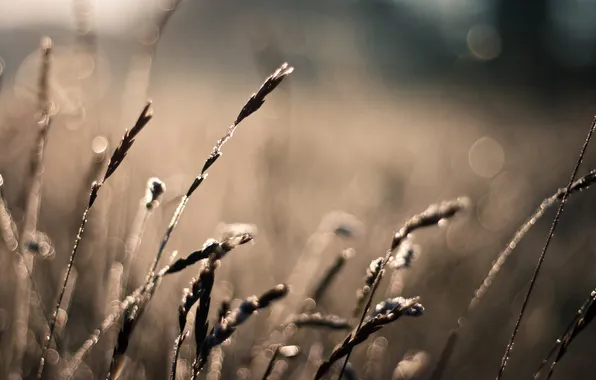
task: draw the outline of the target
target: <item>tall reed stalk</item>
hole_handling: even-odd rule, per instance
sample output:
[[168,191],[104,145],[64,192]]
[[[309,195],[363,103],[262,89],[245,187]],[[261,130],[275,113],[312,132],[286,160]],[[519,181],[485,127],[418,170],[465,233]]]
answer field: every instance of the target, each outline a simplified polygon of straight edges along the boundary
[[62,303],[76,255],[83,235],[88,218],[88,214],[95,202],[100,189],[107,179],[115,172],[122,162],[135,141],[136,137],[152,118],[151,105],[149,101],[144,108],[132,129],[126,131],[119,145],[115,150],[111,157],[106,171],[101,181],[92,184],[87,207],[84,211],[72,251],[70,255],[65,274],[60,290],[57,302],[53,313],[48,336],[44,340],[42,351],[42,355],[38,371],[38,378],[42,378],[44,367],[46,354],[51,342],[54,332],[59,311]]
[[596,289],[592,291],[587,299],[578,311],[563,333],[555,342],[552,348],[535,372],[533,376],[533,380],[536,380],[540,378],[542,370],[552,358],[552,362],[549,368],[546,379],[550,379],[551,378],[558,363],[565,355],[567,353],[570,346],[580,333],[593,321],[596,316]]
[[546,256],[547,251],[551,240],[558,225],[561,215],[574,183],[575,179],[592,136],[596,128],[596,116],[595,116],[579,154],[578,158],[571,175],[569,181],[554,219],[545,241],[543,248],[531,278],[529,287],[526,294],[512,333],[511,337],[508,343],[499,368],[496,379],[500,380],[502,377],[511,353],[522,320],[541,268]]
[[[475,291],[464,312],[458,319],[458,324],[451,332],[443,348],[430,378],[432,380],[438,380],[442,378],[446,370],[450,360],[455,350],[460,332],[464,325],[463,322],[470,317],[494,281],[508,258],[531,229],[545,213],[550,208],[567,193],[567,189],[561,187],[552,195],[542,201],[540,205],[515,233],[505,246],[503,250],[498,254],[497,258],[493,263],[488,273]],[[572,195],[587,189],[596,181],[596,170],[592,170],[587,174],[576,180],[569,190],[568,194]]]
[[[17,282],[15,296],[15,303],[16,307],[14,321],[15,325],[13,343],[13,355],[10,372],[12,377],[20,377],[22,372],[23,360],[27,344],[27,336],[29,329],[29,315],[31,304],[33,273],[35,254],[30,248],[36,240],[43,179],[43,166],[44,154],[52,118],[50,111],[50,98],[49,80],[52,55],[52,41],[46,37],[41,40],[41,64],[38,91],[37,107],[38,113],[38,128],[28,173],[29,185],[25,208],[24,219],[18,244],[18,257],[15,268],[17,275]],[[44,319],[48,316],[44,313]]]

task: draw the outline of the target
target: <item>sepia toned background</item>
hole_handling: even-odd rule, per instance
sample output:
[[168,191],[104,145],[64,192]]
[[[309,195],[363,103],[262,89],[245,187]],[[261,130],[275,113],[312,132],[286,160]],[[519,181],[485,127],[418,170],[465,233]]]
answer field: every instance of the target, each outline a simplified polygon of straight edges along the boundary
[[[428,362],[418,379],[428,378],[450,333],[508,239],[545,198],[566,184],[596,107],[596,1],[549,0],[517,2],[501,0],[183,1],[172,14],[170,1],[0,1],[0,173],[4,179],[2,193],[17,225],[22,222],[27,190],[27,172],[36,134],[36,106],[40,61],[39,40],[51,36],[54,45],[49,87],[55,116],[47,139],[38,238],[42,253],[36,259],[32,278],[46,310],[52,309],[91,185],[125,129],[132,126],[147,99],[153,100],[154,118],[140,136],[121,167],[102,189],[75,264],[76,278],[61,339],[60,357],[68,359],[110,311],[109,283],[122,269],[124,247],[149,178],[158,177],[166,183],[167,193],[150,220],[132,269],[132,286],[141,283],[179,200],[201,168],[215,141],[224,133],[248,97],[284,61],[296,70],[238,130],[190,203],[168,247],[185,254],[201,247],[206,238],[217,237],[223,223],[251,223],[259,230],[254,243],[231,252],[217,271],[213,306],[226,297],[242,299],[286,281],[307,252],[323,252],[306,272],[316,279],[344,248],[356,250],[316,310],[349,317],[370,260],[384,254],[395,231],[411,216],[440,201],[468,195],[473,206],[441,228],[424,229],[412,237],[421,252],[393,296],[419,296],[427,312],[420,318],[399,320],[353,351],[352,363],[361,379],[390,379],[400,359],[423,351]],[[528,379],[596,283],[595,190],[590,189],[570,198],[550,248],[504,379]],[[475,309],[462,324],[460,340],[443,379],[494,379],[554,213],[551,209],[516,249]],[[161,379],[168,376],[182,290],[196,273],[191,270],[165,280],[135,334],[127,354],[130,360],[123,377],[131,379]],[[0,249],[0,377],[8,376],[15,304],[14,252],[3,245]],[[266,309],[237,331],[220,372],[223,379],[244,378],[242,371],[267,325]],[[589,379],[593,376],[594,331],[588,327],[561,362],[554,378]],[[100,342],[76,376],[82,379],[104,378],[113,347],[114,335]],[[33,304],[24,376],[29,379],[36,369],[44,323],[41,306]],[[346,333],[310,333],[305,342],[323,341],[325,358]],[[596,167],[596,149],[589,148],[579,174]],[[351,232],[341,237],[330,232],[343,225]],[[308,353],[309,346],[293,364],[296,368]],[[292,287],[314,286],[299,279]],[[370,346],[383,348],[379,359]],[[299,370],[287,378],[299,379]]]

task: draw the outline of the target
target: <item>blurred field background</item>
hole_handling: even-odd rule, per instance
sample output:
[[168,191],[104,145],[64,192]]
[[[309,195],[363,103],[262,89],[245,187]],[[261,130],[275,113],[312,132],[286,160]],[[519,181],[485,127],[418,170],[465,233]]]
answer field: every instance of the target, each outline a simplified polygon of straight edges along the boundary
[[[224,223],[254,223],[258,229],[256,244],[233,251],[217,272],[213,306],[225,296],[242,299],[286,280],[304,251],[323,249],[321,261],[312,271],[321,275],[343,248],[352,247],[357,251],[319,307],[331,313],[350,316],[369,261],[383,254],[394,231],[429,204],[467,194],[474,207],[445,226],[415,233],[414,240],[421,248],[420,257],[405,274],[402,295],[420,296],[427,313],[421,318],[397,321],[368,342],[355,350],[352,362],[362,379],[388,379],[402,356],[424,350],[431,360],[421,379],[427,378],[445,342],[496,257],[521,223],[545,198],[564,186],[596,107],[596,2],[587,0],[512,1],[498,0],[221,1],[183,1],[161,31],[157,26],[169,7],[168,1],[0,1],[0,173],[4,178],[3,194],[17,223],[23,220],[27,172],[36,132],[35,104],[40,62],[39,39],[47,35],[55,42],[50,87],[56,113],[46,151],[38,237],[52,252],[36,259],[33,279],[47,310],[52,310],[92,180],[98,177],[102,158],[116,146],[124,129],[131,127],[148,97],[153,100],[155,116],[113,178],[103,187],[75,264],[77,278],[61,340],[60,356],[68,358],[100,323],[110,306],[106,292],[123,256],[124,246],[148,177],[159,177],[167,184],[166,196],[150,221],[133,271],[135,285],[143,279],[176,204],[202,165],[211,148],[264,78],[285,60],[297,69],[269,98],[261,110],[242,124],[208,179],[192,198],[168,248],[186,253],[200,247]],[[505,379],[527,379],[596,283],[595,199],[592,189],[570,197],[522,326]],[[462,330],[462,338],[444,379],[493,379],[555,210],[541,220],[510,258]],[[123,376],[132,379],[162,379],[167,376],[177,327],[177,308],[184,288],[193,274],[190,270],[166,280],[146,313],[129,349],[130,364]],[[0,253],[0,378],[7,378],[15,303],[13,253],[2,246]],[[592,379],[595,331],[588,329],[561,363],[555,378]],[[233,348],[224,362],[222,379],[235,379],[264,323],[267,310],[238,330]],[[102,378],[111,353],[113,337],[100,342],[76,376],[82,379]],[[26,360],[35,371],[44,317],[32,312]],[[369,367],[372,342],[387,348],[376,370]],[[336,223],[349,223],[352,237],[329,235]],[[580,174],[596,167],[596,149],[589,149]],[[328,350],[343,339],[344,332],[325,337]],[[345,218],[338,211],[353,215],[361,224]]]

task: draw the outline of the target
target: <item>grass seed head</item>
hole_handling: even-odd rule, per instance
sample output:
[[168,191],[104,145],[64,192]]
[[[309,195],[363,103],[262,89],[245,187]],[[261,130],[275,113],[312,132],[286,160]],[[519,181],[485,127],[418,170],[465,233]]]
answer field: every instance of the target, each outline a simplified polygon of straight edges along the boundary
[[166,190],[165,183],[158,178],[153,177],[148,180],[147,185],[145,197],[146,209],[150,210],[154,209],[159,203],[162,197]]

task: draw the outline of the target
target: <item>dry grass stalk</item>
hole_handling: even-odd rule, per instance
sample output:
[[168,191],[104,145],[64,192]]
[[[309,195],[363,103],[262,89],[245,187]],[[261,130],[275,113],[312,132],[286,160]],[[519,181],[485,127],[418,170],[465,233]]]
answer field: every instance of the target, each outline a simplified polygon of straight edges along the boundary
[[185,330],[188,315],[191,308],[199,301],[199,305],[196,313],[195,322],[195,338],[197,347],[201,346],[207,334],[208,326],[208,316],[211,298],[211,293],[214,282],[214,276],[215,264],[210,260],[206,260],[205,266],[200,271],[199,276],[191,281],[189,288],[185,289],[180,307],[178,312],[179,316],[179,334],[175,342],[174,354],[170,376],[171,380],[176,380],[177,361],[181,347],[186,335]]
[[547,379],[551,378],[558,363],[565,355],[569,347],[577,336],[581,333],[596,316],[596,290],[593,290],[587,300],[586,300],[564,332],[556,341],[553,347],[533,375],[533,379],[536,380],[540,378],[542,370],[554,355],[554,358],[552,362],[547,375]]
[[333,330],[346,330],[352,328],[350,324],[348,319],[340,317],[336,315],[323,315],[319,313],[310,314],[305,313],[293,317],[287,325],[293,325],[298,328],[308,327],[311,328],[325,328]]
[[[320,263],[323,254],[333,239],[352,239],[363,231],[363,223],[353,215],[343,212],[334,211],[324,215],[317,230],[308,238],[308,246],[301,254],[288,278],[287,282],[292,285],[292,293],[281,303],[276,304],[272,309],[267,321],[267,326],[276,326],[271,330],[268,340],[260,347],[268,347],[275,343],[283,345],[288,344],[289,340],[295,338],[295,332],[282,334],[280,338],[274,340],[275,335],[280,327],[282,328],[291,324],[292,319],[309,311],[308,304],[304,302],[309,293],[309,289],[317,273],[313,268],[317,268]],[[312,293],[312,297],[316,305],[321,300],[336,276],[338,275],[348,259],[354,256],[355,252],[351,247],[342,251],[337,257],[335,261],[316,284]],[[256,355],[251,357],[251,372],[258,373],[264,370],[260,363],[270,362],[271,358]],[[275,378],[274,374],[282,376],[280,371],[274,370],[271,377]],[[273,369],[285,368],[281,366]],[[261,350],[262,354],[267,350]]]
[[140,301],[124,313],[122,326],[117,337],[117,342],[114,349],[110,366],[106,379],[109,380],[118,379],[121,374],[124,367],[124,355],[129,345],[131,335],[146,308],[147,300]]
[[[118,379],[121,375],[125,367],[126,361],[124,355],[126,352],[129,345],[132,334],[136,327],[150,300],[154,293],[154,291],[149,290],[139,294],[134,303],[131,307],[124,311],[122,325],[118,333],[112,356],[110,363],[110,367],[105,379],[109,380],[114,379]],[[177,254],[175,251],[170,258],[173,260]],[[112,313],[118,313],[119,304]],[[73,376],[75,372],[70,372],[68,376]]]
[[[408,238],[409,234],[420,228],[431,226],[435,225],[442,221],[452,217],[457,213],[467,208],[470,202],[468,198],[459,198],[455,200],[447,201],[429,206],[426,210],[407,221],[402,228],[393,235],[391,245],[382,259],[378,273],[372,273],[375,276],[371,288],[366,304],[362,311],[361,317],[354,333],[349,336],[348,339],[352,335],[356,336],[362,325],[372,303],[373,297],[383,276],[385,267],[391,259],[394,254],[404,240]],[[348,363],[353,346],[347,345],[346,359],[343,364]],[[373,260],[371,272],[377,272],[373,264],[376,260]],[[339,376],[340,380],[343,373],[343,368]]]
[[372,287],[381,270],[384,258],[379,256],[377,259],[372,260],[366,272],[364,283],[363,287],[357,291],[357,303],[354,309],[352,314],[354,318],[358,317],[362,312],[363,307],[367,298],[371,291],[371,287]]
[[193,366],[193,379],[196,378],[205,364],[212,348],[220,345],[232,335],[240,325],[246,321],[252,314],[259,310],[267,307],[273,302],[286,296],[289,291],[289,287],[284,284],[280,284],[266,292],[259,297],[253,296],[246,299],[235,309],[233,310],[215,326],[204,340],[201,346],[197,347],[197,356]]
[[[218,260],[226,253],[237,245],[245,243],[253,239],[251,235],[245,234],[227,239],[220,243],[211,240],[210,245],[202,250],[191,253],[187,258],[178,260],[171,265],[162,273],[154,273],[172,233],[176,227],[190,197],[207,176],[207,171],[221,155],[221,147],[232,137],[234,132],[241,121],[259,109],[264,102],[266,96],[278,86],[284,78],[292,72],[293,68],[285,63],[268,78],[256,93],[252,95],[240,112],[235,121],[228,129],[227,133],[217,141],[210,155],[205,162],[200,174],[195,178],[186,193],[182,198],[168,226],[146,278],[145,285],[136,298],[148,303],[156,290],[158,281],[165,275],[175,273],[201,260],[212,257]],[[119,341],[125,338],[129,340],[136,323],[126,322],[120,333],[122,337]],[[117,348],[114,352],[121,356],[123,352]],[[127,343],[120,346],[126,351]],[[108,174],[112,173],[110,166],[108,164]],[[135,316],[134,320],[138,321],[140,314]],[[176,366],[174,365],[172,370],[175,376]],[[177,346],[182,343],[182,338],[178,340]],[[84,346],[91,348],[93,344]],[[128,313],[125,309],[122,313]],[[86,354],[82,351],[81,355]]]
[[[15,296],[15,325],[21,328],[15,327],[13,344],[14,350],[10,368],[11,375],[17,377],[21,376],[24,355],[27,343],[27,334],[29,330],[29,312],[31,305],[30,299],[32,291],[31,287],[34,262],[34,253],[28,248],[34,245],[29,242],[35,242],[37,231],[37,225],[40,207],[43,178],[43,159],[49,131],[52,120],[50,113],[49,84],[50,68],[52,56],[52,42],[47,36],[41,40],[41,65],[38,86],[38,129],[29,167],[28,177],[29,187],[27,196],[23,223],[18,244],[18,250],[19,256],[15,265],[15,269],[18,275]],[[43,316],[47,318],[45,311]],[[39,294],[35,291],[38,298]]]
[[[124,312],[124,319],[113,354],[109,373],[107,379],[112,380],[118,378],[122,371],[124,363],[123,358],[135,328],[145,309],[155,293],[159,282],[163,276],[177,272],[186,268],[200,260],[207,261],[200,277],[204,281],[197,285],[204,287],[204,291],[197,291],[202,308],[196,318],[203,318],[206,325],[211,289],[213,285],[213,273],[217,261],[221,259],[230,251],[238,245],[252,241],[252,235],[241,234],[237,236],[229,236],[221,242],[213,240],[208,240],[202,250],[191,253],[187,258],[179,259],[160,271],[157,276],[153,277],[136,299],[133,306]],[[179,322],[182,327],[181,332],[186,323],[186,316],[191,305],[183,305]],[[176,351],[180,349],[185,337],[183,333],[177,344]],[[197,302],[190,297],[185,300],[191,303]],[[175,379],[176,364],[172,369]],[[206,335],[207,326],[205,325],[203,335]],[[196,335],[198,330],[195,325]],[[182,321],[184,315],[184,325]]]
[[211,153],[204,163],[200,174],[196,177],[184,196],[182,198],[173,216],[162,240],[156,256],[150,268],[150,272],[153,273],[157,267],[158,263],[165,248],[183,212],[190,197],[193,193],[207,177],[207,171],[217,160],[222,154],[221,150],[227,141],[232,137],[240,122],[260,108],[265,101],[265,97],[275,89],[294,69],[284,62],[271,76],[270,75],[256,93],[251,96],[238,115],[236,119],[228,129],[225,135],[220,138],[215,144]]
[[148,102],[131,130],[126,130],[124,135],[120,143],[109,160],[107,169],[101,181],[92,183],[87,206],[82,216],[81,222],[69,260],[67,265],[66,272],[52,317],[48,336],[44,340],[41,359],[37,377],[41,378],[44,368],[46,352],[51,343],[56,323],[56,319],[61,305],[76,255],[79,245],[84,233],[89,213],[97,197],[98,192],[107,179],[113,174],[120,165],[134,143],[136,137],[152,118],[151,106],[151,102]]
[[[395,309],[400,307],[400,305],[406,304],[410,302],[410,300],[402,297],[394,297],[396,298],[387,299],[377,304],[374,309],[372,313],[370,318],[374,318],[380,315],[387,315],[393,312]],[[424,312],[423,306],[419,304],[416,304],[411,307],[403,312],[404,315],[413,316],[421,316]]]
[[[334,239],[350,239],[359,234],[363,228],[361,222],[353,215],[342,212],[330,212],[323,217],[317,230],[309,237],[307,247],[301,254],[287,279],[287,283],[293,287],[292,293],[283,302],[274,306],[270,314],[268,324],[271,326],[276,326],[280,324],[289,316],[300,313],[305,311],[303,301],[309,294],[310,288],[314,282],[317,272],[316,268],[320,265],[323,253]],[[324,292],[326,287],[330,284],[324,284],[325,278],[323,277],[323,282],[318,285],[323,287],[320,291]],[[336,274],[330,273],[333,277]],[[332,277],[327,281],[331,282]]]
[[[145,192],[145,196],[141,199],[141,203],[133,224],[132,231],[126,242],[125,249],[125,255],[120,276],[120,284],[122,292],[126,292],[132,266],[138,250],[148,220],[155,208],[159,206],[159,201],[165,190],[165,184],[157,178],[150,178],[147,182],[147,186]],[[124,313],[122,327],[118,334],[110,365],[110,369],[107,375],[108,379],[115,379],[119,377],[124,367],[124,354],[128,347],[131,335],[146,307],[146,300],[134,306],[128,311]],[[111,299],[119,300],[120,296]]]
[[2,176],[0,174],[0,233],[5,244],[7,248],[11,251],[15,251],[18,247],[18,231],[16,225],[3,196],[3,191],[4,181]]
[[123,268],[122,264],[118,262],[114,262],[111,266],[109,273],[109,278],[107,283],[107,287],[105,303],[105,307],[110,313],[114,311],[118,306],[121,295],[123,276]]
[[[217,380],[221,378],[223,363],[225,356],[224,349],[220,346],[216,346],[211,351],[209,358],[209,370],[206,377],[211,380]],[[195,318],[195,341],[196,346],[199,347],[198,343],[204,341],[203,331],[207,331],[208,327],[207,323]],[[221,322],[226,317],[230,311],[230,300],[226,299],[222,301],[222,302],[218,311],[217,323]],[[196,335],[196,331],[200,331],[200,335]]]
[[327,270],[325,274],[321,279],[317,285],[313,293],[312,298],[315,302],[315,304],[318,304],[326,292],[333,281],[337,276],[347,261],[349,259],[354,256],[355,253],[353,249],[345,249],[337,256],[334,262]]
[[141,199],[139,207],[132,226],[132,231],[126,241],[125,250],[125,256],[123,260],[123,267],[124,271],[123,278],[123,291],[126,292],[128,284],[130,280],[130,274],[137,255],[137,252],[141,243],[147,223],[154,210],[159,206],[161,198],[166,190],[165,183],[157,178],[149,178],[144,197]]
[[106,317],[100,326],[95,330],[74,355],[68,366],[66,378],[71,378],[74,374],[84,358],[97,343],[102,335],[119,320],[119,318],[127,313],[131,313],[132,309],[145,302],[153,296],[163,277],[176,273],[185,269],[201,260],[208,258],[212,253],[215,257],[215,260],[219,260],[237,246],[252,241],[252,236],[246,234],[229,237],[222,241],[217,241],[213,239],[209,239],[200,251],[194,251],[185,258],[178,259],[171,264],[163,267],[149,278],[145,283],[136,289],[123,300],[116,311]]
[[565,194],[571,195],[586,189],[596,181],[596,170],[591,170],[590,172],[574,182],[568,191],[564,188],[558,189],[556,193],[549,197],[544,199],[538,208],[530,217],[516,232],[513,238],[509,241],[504,249],[499,254],[496,261],[493,264],[489,272],[479,287],[474,293],[474,297],[469,303],[467,312],[471,311],[478,303],[480,299],[491,285],[493,280],[500,270],[509,256],[529,231],[544,214],[546,210],[556,203],[557,200],[562,200]]
[[412,243],[411,239],[405,239],[398,249],[394,257],[391,258],[388,265],[393,271],[385,292],[385,297],[390,297],[397,294],[400,294],[403,288],[405,272],[401,269],[406,269],[410,267],[415,259],[420,255],[420,247]]
[[54,337],[56,342],[61,341],[63,332],[67,322],[68,318],[68,312],[74,292],[75,287],[78,280],[78,274],[77,270],[73,268],[71,273],[70,278],[64,293],[63,301],[59,310],[58,315],[56,322],[55,334]]
[[[459,318],[457,327],[451,331],[431,376],[431,380],[437,380],[441,379],[452,355],[455,349],[460,330],[463,326],[459,321],[466,320],[475,309],[486,292],[491,285],[505,263],[507,259],[513,252],[521,241],[547,210],[551,207],[567,193],[566,188],[560,188],[552,195],[542,201],[540,205],[528,219],[521,226],[499,254],[493,263],[488,273],[479,286],[474,292],[473,296],[461,317]],[[567,194],[572,195],[587,189],[596,181],[596,170],[592,170],[574,182]]]
[[[423,309],[422,305],[418,304],[419,297],[407,299],[400,303],[396,304],[394,308],[384,313],[380,313],[370,318],[353,334],[348,335],[341,345],[335,348],[329,358],[320,365],[314,378],[316,380],[321,379],[331,368],[334,363],[350,353],[355,346],[365,341],[371,335],[382,328],[386,324],[393,322],[403,316],[420,316],[419,310]],[[341,379],[343,370],[342,370],[337,378]]]
[[128,152],[134,143],[136,137],[152,118],[151,103],[152,102],[148,101],[132,129],[126,130],[124,135],[122,138],[120,143],[116,148],[110,159],[106,172],[102,181],[93,186],[91,193],[89,204],[93,204],[100,188],[105,182],[116,170],[120,165],[126,156]]
[[[197,354],[192,366],[192,378],[194,379],[198,374],[196,367],[198,359],[198,353],[203,346],[207,337],[209,329],[208,315],[209,311],[211,298],[210,299],[211,288],[209,290],[202,293],[199,300],[198,311],[195,316],[194,331],[195,329],[195,343]],[[224,316],[220,313],[217,323],[222,323],[227,317],[229,313]],[[211,287],[213,284],[211,281]]]
[[[283,347],[293,338],[298,331],[297,329],[288,329],[288,327],[314,327],[327,328],[339,330],[352,328],[348,320],[334,315],[323,315],[319,313],[313,313],[307,312],[306,302],[303,306],[297,314],[289,315],[284,323],[280,324],[270,332],[269,337],[262,347],[279,345]],[[312,297],[316,304],[319,303],[333,281],[337,276],[345,264],[347,260],[355,255],[354,249],[349,248],[342,251],[337,257],[335,261],[327,270],[318,282]],[[332,230],[335,236],[352,236],[354,230],[342,222],[338,224],[336,219],[343,219],[327,216],[322,219],[321,225],[330,224],[325,222],[329,219],[335,219],[333,225],[325,228],[321,228],[319,232]],[[270,361],[276,359],[273,357],[262,359],[267,361],[269,366],[274,364]],[[284,330],[284,333],[279,338],[273,339],[280,330]],[[251,357],[251,364],[256,365],[256,357]],[[269,317],[270,325],[275,319],[275,317]],[[253,371],[257,371],[260,369],[253,366]],[[303,272],[301,270],[297,270],[295,274]],[[304,253],[305,257],[309,258],[308,253]],[[317,233],[310,238],[316,237]],[[319,254],[320,250],[314,253]],[[262,350],[263,353],[267,350]]]
[[[22,252],[18,251],[19,245],[19,235],[16,223],[15,222],[10,213],[9,209],[3,196],[3,192],[4,181],[2,176],[0,174],[0,233],[7,248],[12,252]],[[26,278],[29,282],[30,290],[30,294],[36,297],[36,304],[40,306],[43,322],[49,326],[50,322],[49,314],[46,309],[29,271],[21,272],[21,275],[26,275]],[[24,265],[22,269],[27,269]],[[22,256],[20,258],[22,261]]]
[[280,351],[281,345],[276,345],[266,369],[265,372],[262,377],[262,380],[267,380],[271,374],[275,363]]
[[509,342],[505,350],[497,376],[497,380],[501,379],[510,356],[511,350],[513,349],[516,336],[535,284],[546,255],[550,242],[553,236],[568,198],[575,182],[574,181],[592,136],[596,128],[596,116],[595,116],[590,127],[569,180],[569,182],[563,195],[559,207],[547,236],[541,253],[530,281],[530,284],[511,335]]
[[[241,121],[259,109],[264,102],[266,96],[278,86],[284,78],[292,72],[293,68],[285,63],[268,78],[256,93],[252,95],[240,112],[235,121],[228,129],[227,133],[217,141],[210,155],[205,162],[200,174],[195,178],[186,193],[182,198],[168,226],[146,278],[145,285],[150,288],[145,291],[151,294],[143,296],[148,303],[156,289],[157,279],[164,276],[157,276],[155,271],[167,244],[183,212],[190,197],[207,176],[207,171],[221,155],[221,147],[232,137],[235,130]],[[170,266],[164,275],[174,273],[210,256],[212,252],[205,249],[193,253],[184,259],[179,259]],[[221,246],[213,243],[210,247],[217,248],[222,252],[217,259],[237,245],[245,243],[253,239],[251,235],[243,234],[224,241]],[[135,325],[130,323],[126,332],[120,332],[129,338]],[[183,338],[178,339],[176,352],[178,350]],[[175,377],[176,366],[174,365],[172,370]],[[213,258],[219,255],[215,251]],[[156,286],[151,286],[154,281]],[[108,164],[108,172],[110,167]]]
[[[306,328],[319,328],[333,330],[348,330],[352,327],[348,319],[340,317],[336,315],[323,315],[319,313],[303,313],[290,317],[288,322],[278,327],[270,334],[270,338],[276,333],[283,332],[279,341],[272,346],[276,347],[280,347],[280,355],[286,358],[295,356],[300,352],[300,347],[295,345],[287,345],[290,340],[294,338],[299,329]],[[272,355],[268,360],[268,366],[273,370],[274,362],[278,355]]]

